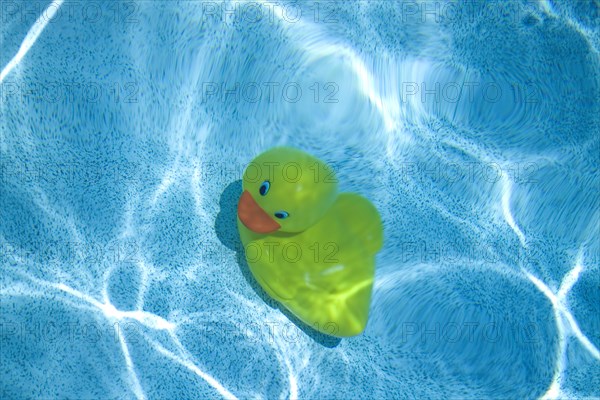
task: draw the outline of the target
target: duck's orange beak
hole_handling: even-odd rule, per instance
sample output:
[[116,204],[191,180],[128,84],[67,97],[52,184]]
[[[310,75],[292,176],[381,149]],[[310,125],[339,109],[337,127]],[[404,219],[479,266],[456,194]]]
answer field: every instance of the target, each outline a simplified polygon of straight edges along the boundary
[[244,191],[241,196],[238,205],[238,216],[241,222],[249,229],[257,233],[264,234],[270,233],[278,230],[281,226],[266,213],[256,202],[248,191]]

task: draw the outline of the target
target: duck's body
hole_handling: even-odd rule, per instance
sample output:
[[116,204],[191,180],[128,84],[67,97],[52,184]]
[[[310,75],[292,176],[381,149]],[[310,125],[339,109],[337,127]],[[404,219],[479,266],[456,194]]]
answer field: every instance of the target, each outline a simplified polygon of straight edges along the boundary
[[[335,195],[324,211],[317,216],[316,221],[300,232],[284,232],[280,229],[266,233],[259,233],[243,224],[249,221],[246,213],[241,212],[242,220],[238,219],[238,227],[250,269],[258,282],[269,295],[280,302],[301,320],[321,332],[340,337],[354,336],[362,332],[367,323],[375,266],[375,255],[382,245],[383,237],[380,217],[374,206],[362,196],[351,193],[337,194],[335,186]],[[289,193],[279,201],[293,202],[294,195]],[[301,217],[301,211],[296,210],[290,217]],[[281,148],[293,154],[300,150]],[[305,189],[308,185],[295,182]],[[247,189],[242,197],[247,196]]]

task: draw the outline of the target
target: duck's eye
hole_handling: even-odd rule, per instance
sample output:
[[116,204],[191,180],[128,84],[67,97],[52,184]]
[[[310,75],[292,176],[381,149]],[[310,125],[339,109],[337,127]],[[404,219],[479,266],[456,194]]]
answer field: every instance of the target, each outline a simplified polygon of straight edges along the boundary
[[264,181],[261,185],[259,189],[259,191],[262,196],[264,196],[268,193],[270,186],[270,182],[268,181]]
[[279,211],[274,213],[275,217],[279,218],[280,219],[284,219],[288,217],[290,215],[285,211]]

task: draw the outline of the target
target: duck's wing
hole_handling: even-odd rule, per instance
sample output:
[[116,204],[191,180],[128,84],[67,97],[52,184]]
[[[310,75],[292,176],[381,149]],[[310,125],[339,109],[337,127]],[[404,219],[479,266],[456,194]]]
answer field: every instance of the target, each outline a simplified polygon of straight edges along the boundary
[[372,288],[375,270],[375,255],[382,245],[383,239],[383,230],[380,216],[374,206],[366,199],[358,194],[346,193],[340,195],[326,216],[312,232],[311,237],[322,246],[321,258],[310,269],[310,281],[296,291],[294,298],[283,303],[302,320],[324,333],[345,337],[357,335],[365,328],[368,318]]
[[383,228],[381,218],[377,210],[370,201],[358,194],[352,193],[341,193],[333,206],[333,210],[336,219],[341,225],[347,235],[351,235],[358,246],[362,246],[371,254],[375,254],[381,249],[383,242]]

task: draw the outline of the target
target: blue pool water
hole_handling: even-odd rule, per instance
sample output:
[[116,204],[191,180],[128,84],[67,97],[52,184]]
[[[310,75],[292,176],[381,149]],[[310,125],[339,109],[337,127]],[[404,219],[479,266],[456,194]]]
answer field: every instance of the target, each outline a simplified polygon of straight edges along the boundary
[[[599,154],[600,106],[598,3],[593,1],[411,2],[390,1],[275,3],[176,1],[60,2],[3,0],[0,29],[1,100],[0,105],[0,264],[1,268],[0,359],[0,397],[4,399],[55,398],[91,399],[278,398],[323,399],[378,398],[450,398],[461,399],[598,398],[600,394]],[[378,255],[369,324],[361,336],[340,340],[317,334],[283,313],[261,293],[244,263],[235,224],[241,177],[246,164],[264,150],[277,145],[299,146],[334,167],[342,190],[361,193],[376,205],[384,222],[385,243]]]

